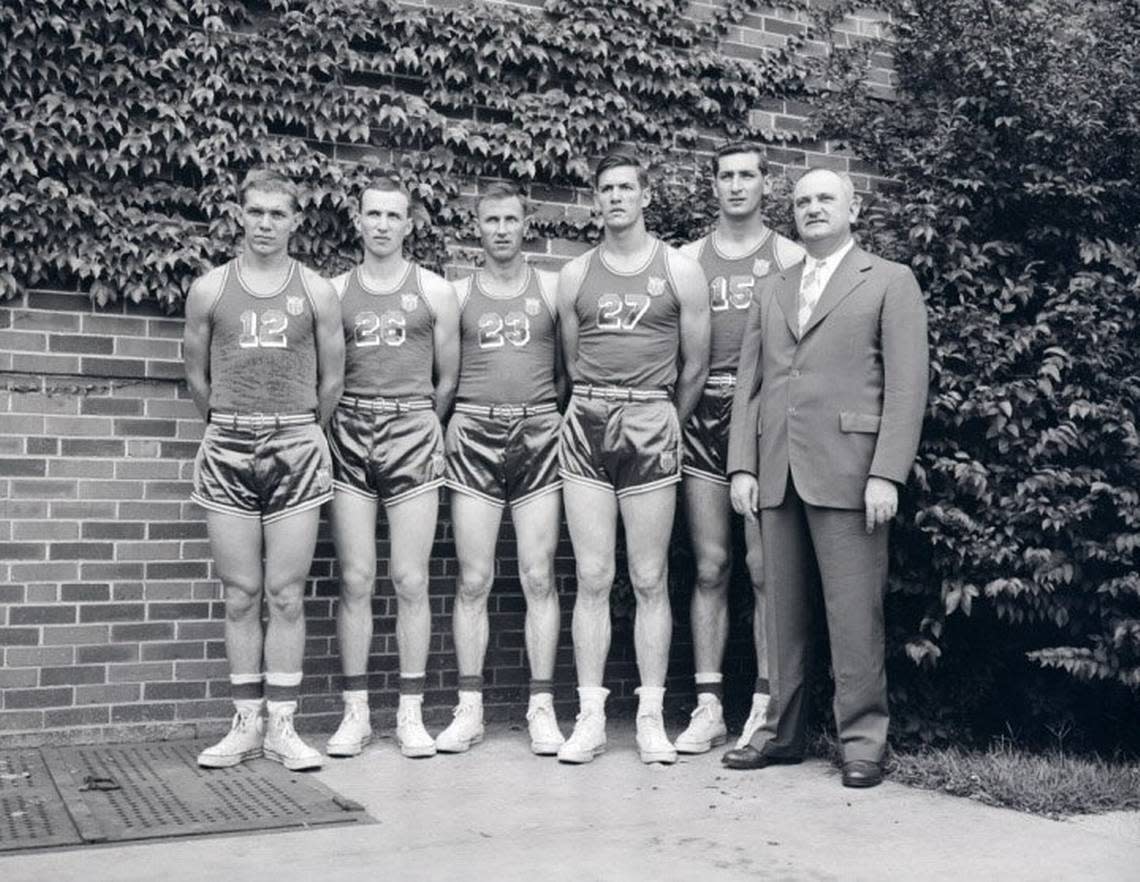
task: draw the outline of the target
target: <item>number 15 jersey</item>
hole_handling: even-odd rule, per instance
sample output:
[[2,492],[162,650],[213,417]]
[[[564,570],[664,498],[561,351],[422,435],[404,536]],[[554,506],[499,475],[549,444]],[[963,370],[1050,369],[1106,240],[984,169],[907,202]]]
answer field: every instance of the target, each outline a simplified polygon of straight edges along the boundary
[[461,351],[461,368],[456,398],[458,402],[487,405],[496,404],[535,404],[555,401],[555,336],[556,332],[554,293],[546,288],[538,272],[528,266],[526,277],[516,294],[499,296],[489,293],[480,282],[478,273],[455,282],[460,305]]
[[409,398],[433,395],[434,334],[435,314],[423,292],[420,267],[409,261],[404,275],[396,286],[386,291],[371,288],[363,279],[360,266],[350,273],[339,291],[345,342],[345,394],[361,397]]
[[654,247],[645,265],[631,272],[620,272],[607,265],[601,246],[593,249],[575,301],[575,308],[579,323],[577,366],[579,381],[594,385],[608,385],[672,391],[678,374],[680,306],[668,264],[668,246],[655,239]]

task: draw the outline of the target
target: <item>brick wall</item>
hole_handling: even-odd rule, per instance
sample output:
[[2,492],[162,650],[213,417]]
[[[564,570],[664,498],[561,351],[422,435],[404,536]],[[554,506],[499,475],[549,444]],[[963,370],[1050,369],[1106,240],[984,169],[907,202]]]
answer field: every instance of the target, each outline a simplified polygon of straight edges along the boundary
[[[82,292],[39,290],[0,307],[0,743],[189,736],[223,729],[231,712],[223,638],[223,602],[213,571],[201,510],[187,501],[194,455],[204,427],[182,381],[180,318],[166,316],[155,304],[116,304],[99,309]],[[491,641],[486,662],[488,716],[521,721],[528,677],[523,638],[523,608],[508,517],[504,524],[496,586],[490,601]],[[308,630],[300,718],[302,728],[332,728],[339,716],[335,630],[336,568],[324,523],[305,599]],[[454,700],[456,669],[450,634],[450,609],[456,569],[446,503],[442,509],[431,566],[433,629],[426,704],[428,719],[441,723]],[[390,717],[396,693],[395,601],[386,572],[386,529],[382,519],[376,536],[380,563],[370,675],[374,707]],[[754,671],[747,618],[750,599],[746,576],[739,571],[733,585],[732,631],[726,668],[730,716],[743,717]],[[763,8],[730,30],[730,49],[746,57],[778,47],[803,23],[793,13]],[[557,699],[567,715],[574,709],[574,676],[569,626],[574,589],[573,560],[564,529],[556,566],[564,613],[557,672]],[[685,584],[674,592],[675,633],[670,669],[670,709],[675,714],[692,701],[692,666]],[[614,712],[630,709],[637,680],[629,617],[618,615],[606,681],[614,692]],[[824,164],[856,171],[858,186],[872,188],[876,182],[866,168],[823,143],[770,151],[777,172]],[[787,101],[755,110],[765,128],[797,131],[809,108]],[[542,212],[586,212],[588,193],[536,187]],[[553,268],[584,247],[574,242],[540,241],[527,247],[534,262]],[[882,17],[868,12],[849,19],[842,27],[853,41],[876,32]],[[716,3],[695,3],[694,15],[710,14]],[[889,59],[884,59],[883,86],[890,86]]]

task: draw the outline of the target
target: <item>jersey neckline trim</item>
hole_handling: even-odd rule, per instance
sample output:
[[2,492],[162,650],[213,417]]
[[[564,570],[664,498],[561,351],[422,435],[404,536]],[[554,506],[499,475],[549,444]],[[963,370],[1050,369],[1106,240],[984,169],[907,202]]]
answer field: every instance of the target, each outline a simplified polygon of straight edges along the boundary
[[723,260],[728,261],[744,260],[754,256],[771,238],[774,232],[771,227],[764,226],[765,232],[753,248],[737,256],[732,256],[725,253],[722,249],[718,241],[718,230],[714,229],[708,236],[708,241],[714,253]]
[[385,296],[399,293],[406,285],[415,265],[412,261],[407,261],[405,269],[398,282],[389,289],[382,289],[370,285],[365,278],[362,265],[358,265],[354,271],[358,285],[365,293],[376,296]]
[[627,271],[618,270],[612,267],[606,259],[604,250],[601,244],[595,248],[599,260],[603,268],[608,272],[616,276],[623,277],[633,277],[643,273],[651,266],[663,244],[661,240],[654,237],[654,246],[644,264],[633,270]]
[[489,299],[500,301],[506,301],[516,299],[524,294],[532,282],[534,269],[527,263],[526,270],[522,283],[517,290],[513,293],[505,295],[493,293],[486,288],[482,281],[482,270],[477,270],[473,276],[475,285],[481,294]]
[[242,272],[240,258],[235,258],[232,262],[233,271],[237,281],[242,290],[250,296],[259,299],[271,299],[278,296],[288,288],[297,269],[297,260],[290,258],[289,269],[282,283],[274,291],[267,293],[261,293],[254,290],[246,281]]

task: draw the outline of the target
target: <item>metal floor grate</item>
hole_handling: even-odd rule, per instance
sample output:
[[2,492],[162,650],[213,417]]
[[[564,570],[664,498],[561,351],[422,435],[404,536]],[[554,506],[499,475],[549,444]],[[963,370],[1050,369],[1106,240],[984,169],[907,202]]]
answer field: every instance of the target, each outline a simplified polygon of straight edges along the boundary
[[199,769],[195,757],[204,744],[195,742],[169,742],[149,744],[83,746],[0,752],[0,796],[5,816],[0,821],[0,850],[241,832],[373,821],[360,806],[343,799],[308,774],[291,772],[270,760],[258,759],[226,770]]
[[82,841],[38,751],[34,749],[0,751],[0,851],[78,844]]

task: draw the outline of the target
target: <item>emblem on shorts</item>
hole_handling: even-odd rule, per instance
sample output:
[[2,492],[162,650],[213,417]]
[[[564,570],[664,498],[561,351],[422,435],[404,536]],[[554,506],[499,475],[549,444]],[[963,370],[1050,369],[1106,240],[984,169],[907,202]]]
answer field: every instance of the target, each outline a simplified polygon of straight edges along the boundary
[[528,297],[524,299],[524,308],[527,315],[533,317],[537,316],[540,311],[540,304],[538,298]]
[[445,457],[443,453],[433,453],[431,457],[429,468],[429,477],[434,478],[438,477],[444,474],[445,468]]
[[753,262],[752,275],[758,278],[765,276],[770,272],[771,266],[770,261],[758,258]]
[[658,297],[665,293],[666,283],[664,278],[654,276],[650,276],[647,283],[647,292],[650,297]]
[[289,315],[295,316],[299,316],[303,313],[304,307],[304,302],[302,298],[298,296],[288,296],[286,299],[286,310]]
[[660,454],[660,464],[663,471],[668,472],[673,472],[676,468],[676,456],[674,452],[670,451],[666,451]]
[[418,297],[414,294],[403,294],[401,300],[401,305],[404,312],[410,313],[415,311],[418,305]]
[[323,490],[329,488],[332,484],[331,473],[329,469],[325,467],[321,467],[316,470],[316,482],[319,488]]

